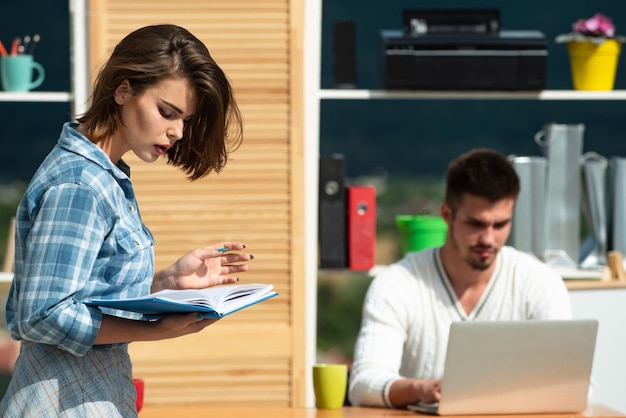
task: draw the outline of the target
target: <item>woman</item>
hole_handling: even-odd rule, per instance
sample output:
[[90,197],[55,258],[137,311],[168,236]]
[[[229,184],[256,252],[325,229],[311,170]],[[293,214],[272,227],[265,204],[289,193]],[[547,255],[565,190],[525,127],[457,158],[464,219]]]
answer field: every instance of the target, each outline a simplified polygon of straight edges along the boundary
[[172,25],[157,25],[142,28],[130,34],[118,44],[96,79],[90,109],[74,123],[65,123],[57,144],[34,175],[17,211],[15,275],[7,304],[7,320],[13,338],[21,341],[21,349],[8,390],[0,405],[0,416],[82,416],[136,416],[132,368],[127,350],[128,342],[169,339],[197,332],[214,322],[193,314],[167,315],[158,321],[144,321],[140,314],[85,306],[86,299],[134,297],[167,288],[174,289],[198,288],[235,283],[238,279],[232,275],[247,271],[252,254],[227,252],[245,249],[241,242],[226,242],[192,251],[162,271],[154,272],[153,237],[141,220],[127,166],[121,158],[129,150],[146,163],[165,155],[170,164],[183,170],[191,181],[223,168],[230,152],[239,146],[242,140],[240,115],[228,81],[203,44],[185,29]]

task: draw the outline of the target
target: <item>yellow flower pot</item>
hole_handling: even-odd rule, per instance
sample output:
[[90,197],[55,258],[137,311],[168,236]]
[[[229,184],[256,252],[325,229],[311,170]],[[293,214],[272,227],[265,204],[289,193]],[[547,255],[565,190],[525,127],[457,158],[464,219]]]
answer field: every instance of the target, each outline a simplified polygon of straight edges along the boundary
[[612,90],[614,85],[615,77],[621,45],[620,42],[614,39],[609,39],[600,44],[596,44],[588,41],[580,42],[576,41],[568,42],[567,47],[570,63],[574,89],[579,90]]

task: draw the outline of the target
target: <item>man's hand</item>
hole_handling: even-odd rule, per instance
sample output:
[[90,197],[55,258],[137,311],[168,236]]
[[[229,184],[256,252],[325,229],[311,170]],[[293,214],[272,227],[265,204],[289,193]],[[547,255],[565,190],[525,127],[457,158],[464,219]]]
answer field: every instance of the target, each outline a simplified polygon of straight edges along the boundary
[[389,392],[389,400],[394,407],[403,408],[410,404],[417,404],[418,402],[429,403],[438,402],[440,398],[441,380],[429,379],[402,379],[392,383]]

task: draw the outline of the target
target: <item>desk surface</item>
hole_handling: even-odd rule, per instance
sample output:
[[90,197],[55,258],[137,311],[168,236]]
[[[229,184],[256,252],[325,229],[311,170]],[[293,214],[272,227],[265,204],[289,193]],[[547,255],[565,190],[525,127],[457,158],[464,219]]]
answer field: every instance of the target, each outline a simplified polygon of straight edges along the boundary
[[[350,407],[334,410],[329,410],[310,408],[273,407],[265,406],[254,407],[246,406],[237,407],[233,406],[169,406],[147,405],[139,413],[139,418],[172,418],[179,417],[192,418],[209,417],[232,418],[356,418],[377,418],[409,416],[416,417],[427,417],[427,416],[406,410],[377,408],[362,408]],[[601,405],[591,405],[581,414],[522,415],[506,416],[491,415],[487,418],[571,418],[594,417],[625,417],[625,415]]]
[[[609,280],[587,279],[566,279],[565,284],[569,290],[582,290],[599,289],[626,288],[626,280]],[[4,293],[4,294],[8,293],[13,277],[13,273],[5,272],[0,272],[0,294]],[[345,270],[339,270],[337,274],[345,274]],[[333,273],[324,273],[329,277],[334,277]]]

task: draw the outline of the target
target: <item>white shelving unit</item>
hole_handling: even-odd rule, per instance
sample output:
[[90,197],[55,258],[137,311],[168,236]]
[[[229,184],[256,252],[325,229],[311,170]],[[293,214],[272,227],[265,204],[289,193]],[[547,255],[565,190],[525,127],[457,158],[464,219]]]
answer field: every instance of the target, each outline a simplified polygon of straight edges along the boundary
[[383,100],[396,99],[421,100],[551,100],[555,101],[560,100],[626,100],[626,90],[602,91],[549,90],[535,91],[416,91],[394,90],[345,89],[325,89],[317,91],[317,99],[342,100],[370,100],[379,99]]
[[[25,102],[29,103],[44,102],[66,102],[72,104],[73,110],[73,115],[82,114],[86,109],[86,105],[88,101],[89,87],[88,59],[86,13],[86,0],[68,0],[69,4],[70,40],[70,51],[71,61],[70,65],[71,91],[45,91],[11,92],[0,91],[0,102]],[[13,274],[6,272],[0,272],[0,293],[8,290]]]
[[86,4],[87,0],[68,0],[69,7],[70,39],[70,51],[71,63],[70,67],[71,92],[43,91],[15,92],[8,92],[0,91],[0,102],[67,102],[72,104],[74,115],[80,114],[84,112],[88,101],[89,87],[88,56],[88,52],[87,41],[88,37],[86,19]]
[[[626,90],[602,91],[545,90],[536,92],[468,91],[405,91],[316,89],[307,98],[307,115],[309,119],[306,123],[305,141],[308,175],[307,210],[312,212],[307,215],[310,228],[306,237],[308,254],[306,278],[309,298],[307,304],[310,314],[309,323],[315,324],[317,302],[316,298],[317,278],[324,272],[317,269],[317,206],[319,143],[319,108],[321,100],[391,100],[395,99],[418,100],[503,100],[602,101],[609,100],[622,101],[626,100]],[[600,324],[593,367],[594,390],[589,402],[603,404],[626,414],[626,399],[623,394],[626,383],[626,362],[623,355],[626,350],[626,335],[623,331],[626,312],[623,301],[626,296],[626,285],[599,286],[595,288],[572,286],[569,292],[572,299],[573,318],[596,318]],[[575,272],[585,275],[584,279],[599,279],[586,272]],[[570,272],[563,275],[571,279],[583,279]],[[315,351],[316,343],[313,335],[310,349]],[[319,85],[319,78],[308,81],[314,85]],[[568,282],[578,282],[578,280],[568,280]]]
[[[575,101],[612,100],[621,101],[626,100],[626,90],[600,91],[549,90],[521,92],[517,91],[405,91],[350,89],[321,89],[321,56],[322,0],[306,0],[304,55],[305,129],[303,151],[305,156],[306,184],[305,196],[306,200],[305,215],[306,226],[305,237],[306,266],[305,279],[308,298],[306,302],[307,358],[311,365],[315,362],[316,340],[317,281],[319,272],[317,264],[318,202],[318,176],[320,117],[320,101],[325,100],[387,100],[396,99],[419,100],[554,100]],[[591,401],[603,404],[626,413],[626,399],[622,390],[626,385],[626,362],[622,354],[626,351],[626,339],[623,332],[624,304],[617,301],[626,296],[626,287],[612,289],[570,290],[575,317],[597,317],[601,323],[601,330],[598,340],[594,365],[596,388]],[[307,403],[312,406],[315,400],[310,386],[307,395]],[[307,382],[312,381],[309,374]]]
[[8,294],[8,293],[13,276],[13,273],[4,272],[0,272],[0,295],[4,295]]
[[72,101],[72,94],[69,92],[42,92],[35,91],[31,92],[0,92],[0,102],[68,102]]

